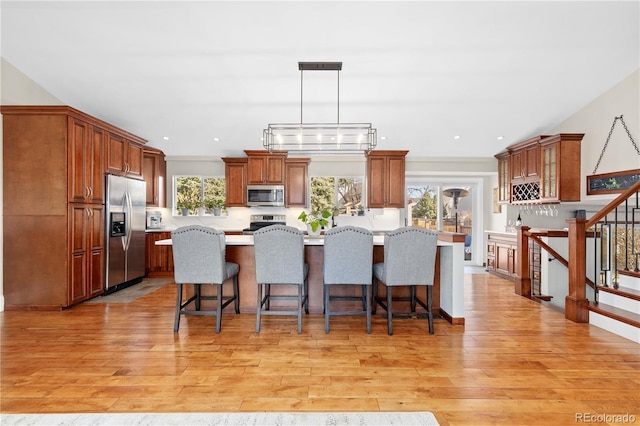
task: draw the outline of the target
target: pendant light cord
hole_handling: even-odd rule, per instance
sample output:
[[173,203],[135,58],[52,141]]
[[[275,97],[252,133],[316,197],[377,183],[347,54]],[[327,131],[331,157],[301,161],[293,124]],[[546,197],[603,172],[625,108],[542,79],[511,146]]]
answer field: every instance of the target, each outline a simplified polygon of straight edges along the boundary
[[[340,125],[340,69],[338,69],[337,72],[337,124]],[[302,69],[300,70],[301,76],[301,83],[300,88],[301,86],[300,107],[300,122],[301,126],[304,123],[303,118],[303,91],[304,93],[303,84],[304,84],[303,79],[304,70]]]

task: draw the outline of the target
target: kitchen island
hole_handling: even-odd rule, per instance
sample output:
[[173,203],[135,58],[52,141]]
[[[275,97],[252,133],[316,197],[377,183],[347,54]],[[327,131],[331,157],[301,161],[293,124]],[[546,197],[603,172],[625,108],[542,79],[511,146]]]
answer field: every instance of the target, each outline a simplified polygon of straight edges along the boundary
[[[441,232],[439,234],[433,295],[433,315],[439,315],[454,325],[464,325],[464,234]],[[255,275],[255,258],[252,235],[226,235],[226,261],[238,263],[240,267],[239,277],[240,309],[242,313],[255,313],[257,301],[257,285]],[[323,313],[323,280],[322,271],[324,238],[305,238],[305,260],[309,265],[309,313],[319,314]],[[374,263],[384,262],[384,235],[374,235]],[[341,294],[336,289],[331,295],[355,296],[360,294],[360,288],[356,286],[340,286]],[[399,313],[409,312],[409,302],[399,302],[394,305],[394,312]],[[394,288],[394,296],[408,296],[408,288]],[[155,241],[155,245],[164,246],[171,245],[171,239]],[[385,297],[385,287],[380,284],[378,296]],[[287,301],[278,301],[281,305],[272,303],[272,307],[276,309],[280,306],[287,306]],[[284,292],[292,289],[272,288],[273,294],[279,294],[277,290]],[[418,288],[418,295],[424,299],[425,290]],[[399,293],[406,290],[406,294]],[[355,306],[360,302],[353,302]]]

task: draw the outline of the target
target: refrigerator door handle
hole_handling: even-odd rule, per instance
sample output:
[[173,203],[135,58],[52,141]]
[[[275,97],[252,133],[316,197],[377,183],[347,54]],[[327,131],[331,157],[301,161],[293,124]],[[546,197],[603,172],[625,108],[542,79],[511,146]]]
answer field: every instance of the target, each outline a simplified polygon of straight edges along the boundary
[[131,221],[132,219],[133,207],[130,195],[128,192],[125,192],[125,200],[126,218],[127,216],[126,225],[126,237],[125,235],[126,240],[124,246],[124,250],[127,251],[129,247],[132,236],[132,225]]
[[126,193],[124,193],[122,197],[121,206],[122,204],[122,210],[124,214],[124,218],[125,226],[124,235],[120,237],[123,251],[127,251],[126,250],[127,241],[126,241],[128,229],[128,223],[130,219],[129,217],[129,213],[127,210],[127,202]]

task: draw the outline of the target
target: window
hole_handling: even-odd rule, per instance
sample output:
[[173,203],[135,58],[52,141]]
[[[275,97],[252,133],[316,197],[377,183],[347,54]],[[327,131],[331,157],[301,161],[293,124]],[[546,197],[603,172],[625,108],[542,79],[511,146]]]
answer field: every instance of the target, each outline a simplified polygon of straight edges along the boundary
[[225,178],[194,176],[174,176],[174,186],[175,214],[180,215],[197,214],[198,208],[205,207],[205,214],[213,214],[215,208],[223,208],[225,201]]
[[[428,229],[441,230],[448,232],[469,233],[472,221],[471,186],[449,185],[445,186],[439,185],[407,185],[407,194],[410,209],[408,213],[411,220],[411,225]],[[453,196],[447,195],[447,191],[454,187],[464,191],[461,195]],[[439,199],[440,191],[442,193]],[[440,215],[437,214],[440,209]]]
[[464,252],[465,260],[471,261],[473,253],[472,247],[473,225],[474,212],[473,208],[474,186],[466,183],[429,183],[426,178],[421,182],[419,177],[406,185],[408,204],[407,221],[410,226],[465,234],[465,247]]
[[348,177],[344,178],[338,177],[311,177],[311,212],[317,212],[326,209],[333,210],[335,206],[342,214],[355,214],[360,210],[364,211],[362,203],[363,199],[363,177]]
[[407,186],[407,197],[409,209],[408,214],[411,226],[419,227],[434,230],[438,230],[438,210],[439,206],[438,197],[438,187],[426,185]]

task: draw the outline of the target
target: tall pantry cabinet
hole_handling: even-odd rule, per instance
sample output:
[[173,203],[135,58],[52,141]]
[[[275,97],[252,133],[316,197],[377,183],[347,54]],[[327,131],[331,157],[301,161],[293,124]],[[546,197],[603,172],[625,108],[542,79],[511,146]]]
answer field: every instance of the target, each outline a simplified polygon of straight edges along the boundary
[[70,306],[100,294],[104,291],[105,243],[105,179],[107,147],[105,142],[110,138],[122,138],[141,152],[146,141],[67,106],[1,106],[3,118],[4,238],[4,287],[5,309],[59,309]]

